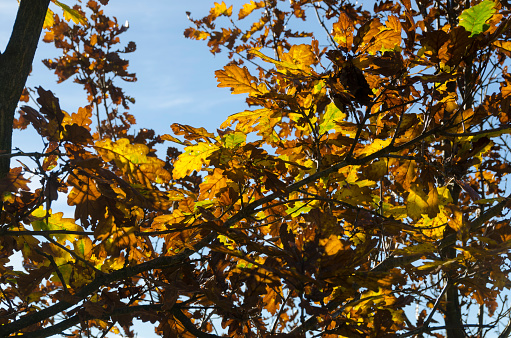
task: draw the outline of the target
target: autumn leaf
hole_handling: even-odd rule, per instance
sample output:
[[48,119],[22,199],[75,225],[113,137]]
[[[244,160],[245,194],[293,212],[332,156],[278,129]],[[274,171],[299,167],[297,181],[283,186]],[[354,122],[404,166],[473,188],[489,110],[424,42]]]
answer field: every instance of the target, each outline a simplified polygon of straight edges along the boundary
[[202,142],[196,145],[186,147],[184,152],[178,158],[174,165],[174,169],[172,175],[174,179],[179,179],[184,177],[188,175],[194,171],[200,171],[204,165],[208,165],[209,163],[208,157],[214,152],[220,148],[212,144]]
[[236,94],[247,93],[251,94],[255,92],[258,92],[257,87],[257,79],[251,75],[246,67],[241,68],[236,65],[229,65],[224,67],[224,70],[219,70],[215,72],[216,77],[218,82],[219,82],[218,87],[227,87],[231,88],[232,94]]
[[284,53],[282,56],[282,61],[276,60],[272,58],[267,56],[259,51],[254,49],[249,52],[267,62],[272,63],[276,65],[278,70],[286,74],[312,74],[312,70],[310,65],[316,63],[316,59],[313,53],[310,45],[293,45],[288,53]]
[[246,140],[246,134],[239,132],[235,132],[227,134],[221,138],[225,147],[231,149],[235,148],[243,144]]
[[340,251],[345,249],[345,244],[339,240],[338,236],[332,235],[327,239],[321,239],[320,242],[321,245],[324,246],[326,254],[329,255],[334,255],[338,253]]
[[92,254],[93,244],[90,238],[86,237],[82,237],[75,242],[73,242],[74,248],[74,252],[83,258],[88,259],[90,258]]
[[[54,13],[49,8],[46,13],[45,19],[43,25],[43,29],[47,29],[51,28],[54,24]],[[48,39],[48,41],[52,41],[54,39]],[[46,37],[45,38],[46,40]]]
[[232,15],[232,12],[233,6],[228,7],[227,9],[225,2],[223,1],[220,3],[214,3],[214,7],[210,9],[210,15],[213,20],[222,15],[228,16],[228,17]]
[[319,133],[323,134],[333,129],[336,129],[337,123],[335,122],[343,120],[346,118],[346,114],[341,111],[334,103],[331,103],[326,106],[325,112],[321,117],[319,125],[320,126]]
[[33,211],[31,215],[33,216],[34,220],[32,221],[32,225],[36,231],[49,231],[56,230],[65,232],[63,233],[58,233],[49,235],[54,237],[61,243],[69,240],[71,241],[79,235],[75,234],[66,234],[65,231],[75,232],[79,232],[83,231],[83,228],[76,224],[72,218],[63,218],[63,212],[54,213],[50,210],[45,210],[41,205],[39,208]]
[[86,24],[87,21],[85,17],[80,14],[80,12],[74,9],[63,3],[56,0],[52,0],[53,2],[63,10],[64,18],[68,21],[72,20],[74,23],[79,24]]
[[264,1],[262,1],[256,2],[252,0],[249,2],[244,4],[242,8],[240,10],[238,16],[238,20],[239,20],[243,19],[252,13],[255,9],[262,8],[265,6]]
[[277,312],[281,305],[280,306],[281,300],[281,291],[280,289],[278,293],[274,288],[267,285],[266,288],[266,293],[262,300],[265,308],[268,312],[274,315]]
[[350,49],[353,44],[353,39],[355,30],[355,26],[349,17],[345,13],[341,13],[339,17],[338,22],[333,24],[333,35],[335,40],[340,46],[345,48]]

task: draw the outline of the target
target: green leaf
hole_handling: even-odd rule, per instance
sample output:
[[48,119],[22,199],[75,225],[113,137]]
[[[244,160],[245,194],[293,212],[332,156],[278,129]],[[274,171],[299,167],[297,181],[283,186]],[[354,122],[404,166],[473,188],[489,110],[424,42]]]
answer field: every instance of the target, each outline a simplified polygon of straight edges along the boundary
[[463,11],[460,16],[460,20],[459,25],[465,28],[465,30],[471,33],[471,37],[487,30],[490,26],[485,22],[491,18],[496,11],[494,2],[490,0],[485,0],[477,5],[467,9]]
[[[35,231],[53,231],[57,230],[66,231],[83,231],[82,227],[76,224],[72,218],[63,218],[63,212],[53,213],[50,209],[49,211],[45,210],[41,205],[40,207],[32,212],[33,221],[31,223]],[[51,234],[50,236],[56,238],[58,242],[62,243],[68,240],[71,241],[80,236],[75,234],[68,234],[64,233],[62,234]]]
[[303,213],[307,213],[311,210],[313,209],[314,205],[310,203],[300,202],[295,202],[293,207],[288,207],[286,211],[286,213],[292,217],[297,217],[301,215]]
[[223,137],[223,141],[226,148],[232,149],[245,142],[246,140],[246,136],[244,133],[238,132],[228,134]]
[[319,131],[320,135],[324,134],[330,130],[335,129],[337,121],[343,120],[346,116],[340,109],[338,109],[334,103],[328,104],[322,117],[320,121],[320,127]]

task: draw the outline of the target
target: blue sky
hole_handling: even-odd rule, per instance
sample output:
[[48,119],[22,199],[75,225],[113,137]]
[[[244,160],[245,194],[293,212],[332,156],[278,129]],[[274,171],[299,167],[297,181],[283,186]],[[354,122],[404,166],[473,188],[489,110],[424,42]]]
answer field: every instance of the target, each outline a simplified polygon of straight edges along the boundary
[[[137,74],[138,81],[134,83],[119,82],[127,94],[136,99],[136,104],[131,106],[130,113],[136,117],[138,128],[150,128],[161,134],[170,132],[170,125],[174,122],[196,126],[202,126],[213,131],[230,115],[245,109],[244,97],[239,95],[231,95],[229,89],[216,87],[217,83],[214,77],[214,71],[223,67],[228,61],[224,55],[211,55],[205,42],[185,39],[183,33],[184,29],[190,26],[185,11],[191,11],[193,16],[198,18],[205,15],[213,1],[199,0],[185,2],[157,0],[143,3],[133,0],[110,0],[110,4],[105,7],[105,13],[110,16],[116,16],[120,24],[128,20],[130,28],[127,32],[121,35],[121,44],[127,44],[130,40],[137,43],[137,51],[125,56],[130,62],[129,70]],[[72,83],[71,79],[61,84],[56,84],[56,76],[42,64],[41,59],[56,57],[59,53],[52,45],[41,42],[35,56],[32,73],[27,82],[28,87],[40,86],[53,92],[60,99],[61,107],[69,113],[76,112],[78,108],[86,104],[86,96],[80,85]],[[4,50],[11,32],[17,9],[17,2],[13,0],[1,0],[0,5],[0,50]],[[24,151],[41,151],[40,138],[30,129],[15,133],[12,146],[20,148]],[[62,1],[71,5],[77,0]]]

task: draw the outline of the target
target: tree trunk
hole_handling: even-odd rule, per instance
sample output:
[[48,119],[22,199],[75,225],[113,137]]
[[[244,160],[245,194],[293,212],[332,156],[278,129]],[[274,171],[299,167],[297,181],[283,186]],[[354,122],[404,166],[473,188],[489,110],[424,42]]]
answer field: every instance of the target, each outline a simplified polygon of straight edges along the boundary
[[21,0],[16,19],[10,39],[4,53],[0,55],[0,178],[5,177],[9,171],[10,167],[10,156],[12,145],[12,135],[14,114],[20,97],[31,69],[31,67],[50,0]]

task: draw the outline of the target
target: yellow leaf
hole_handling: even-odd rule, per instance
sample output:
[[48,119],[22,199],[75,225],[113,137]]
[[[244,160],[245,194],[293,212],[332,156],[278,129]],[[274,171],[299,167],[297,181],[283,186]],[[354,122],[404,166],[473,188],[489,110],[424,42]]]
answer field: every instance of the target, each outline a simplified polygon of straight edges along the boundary
[[359,156],[360,155],[366,155],[366,156],[381,150],[382,149],[389,145],[391,141],[391,138],[389,138],[385,140],[379,139],[374,140],[374,141],[365,147],[361,150],[357,152]]
[[[377,22],[372,23],[370,30],[371,34],[375,34],[371,37],[368,33],[364,39],[369,45],[367,49],[368,53],[373,55],[377,52],[393,51],[400,46],[402,40],[401,35],[402,28],[398,18],[390,14],[387,21],[385,26],[381,25],[381,23]],[[380,30],[376,33],[376,29]]]
[[51,28],[54,24],[54,13],[49,8],[46,13],[45,19],[43,25],[43,29],[47,29]]
[[310,70],[310,65],[314,64],[318,61],[312,50],[312,46],[305,44],[300,45],[293,45],[288,53],[284,53],[281,58],[284,63],[288,63],[293,65],[293,68],[302,70],[306,72],[310,73],[311,69]]
[[155,217],[149,229],[145,229],[148,231],[162,231],[170,229],[168,228],[173,228],[173,225],[177,225],[185,220],[189,217],[182,213],[182,210],[176,209],[171,213],[173,214],[162,215]]
[[505,41],[499,40],[492,43],[492,44],[497,47],[501,49],[505,50],[509,52],[511,52],[511,41]]
[[106,162],[115,161],[117,167],[123,171],[130,179],[131,183],[139,183],[149,187],[151,183],[162,183],[170,181],[170,174],[164,168],[165,162],[153,156],[147,156],[149,152],[149,148],[143,144],[131,143],[129,139],[123,138],[113,142],[109,139],[100,140],[95,143],[95,148]]
[[86,24],[86,18],[80,14],[80,12],[72,8],[67,5],[56,0],[53,2],[63,10],[64,18],[68,21],[72,20],[75,24]]
[[282,55],[282,61],[279,61],[265,55],[259,51],[254,49],[249,52],[267,62],[275,64],[277,66],[277,70],[285,74],[298,74],[303,73],[307,75],[311,74],[310,65],[316,62],[316,58],[312,51],[312,47],[309,45],[293,45],[289,52]]
[[429,206],[427,202],[428,196],[420,189],[415,186],[411,186],[407,200],[407,210],[408,214],[412,219],[416,220],[420,218],[423,214],[427,214]]
[[[63,218],[63,213],[61,212],[53,214],[51,210],[45,210],[42,205],[39,208],[33,211],[31,215],[33,216],[34,220],[32,223],[34,230],[39,231],[83,231],[82,227],[74,223],[74,219],[70,218]],[[62,243],[68,240],[72,241],[80,235],[72,234],[61,233],[59,234],[55,234],[49,235],[57,239],[58,243]]]
[[443,238],[444,230],[446,226],[450,219],[444,208],[440,208],[440,212],[433,218],[429,218],[427,214],[423,214],[421,219],[416,223],[416,226],[421,228],[421,232],[425,235],[432,239],[439,239]]
[[320,245],[324,246],[325,250],[326,255],[334,255],[338,253],[340,251],[345,249],[345,245],[340,240],[337,236],[332,234],[328,239],[321,239],[320,241]]
[[211,200],[214,199],[217,194],[221,193],[221,189],[228,187],[227,186],[227,180],[225,176],[223,176],[223,169],[216,168],[211,175],[206,176],[204,180],[200,185],[200,195],[201,199]]
[[85,259],[89,259],[91,257],[92,253],[93,245],[91,239],[87,237],[83,237],[74,242],[73,244],[74,248],[74,252],[79,256]]
[[256,2],[255,2],[252,0],[248,3],[244,4],[242,8],[239,12],[238,16],[238,20],[240,20],[246,17],[251,14],[254,10],[260,8],[264,8],[264,1]]
[[185,152],[180,155],[174,165],[174,169],[172,175],[174,179],[179,179],[184,177],[194,171],[194,170],[199,171],[201,170],[203,165],[208,165],[209,163],[208,157],[215,151],[219,149],[219,147],[212,144],[206,143],[201,143],[191,146],[185,148]]
[[232,94],[249,93],[258,92],[257,87],[256,78],[250,75],[249,70],[245,67],[241,68],[236,65],[229,65],[224,67],[224,70],[217,70],[215,73],[218,83],[219,81],[218,87],[231,87]]
[[210,16],[214,19],[215,19],[219,16],[223,15],[228,16],[228,17],[232,15],[232,11],[233,7],[232,4],[228,9],[225,4],[223,0],[220,4],[215,2],[213,8],[211,8],[210,12]]
[[[271,286],[266,285],[266,293],[263,298],[263,300],[264,308],[273,315],[275,314],[280,307],[280,294],[274,290],[274,287],[269,287]],[[278,288],[281,289],[281,287]]]

